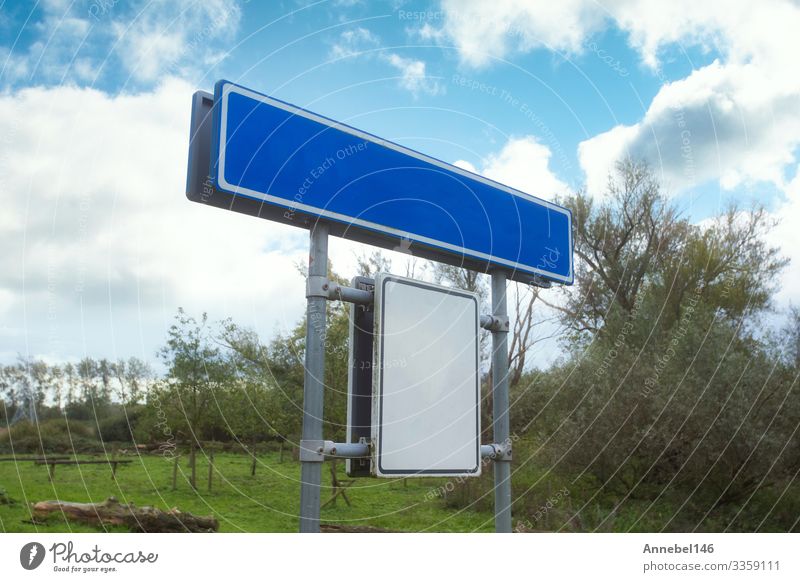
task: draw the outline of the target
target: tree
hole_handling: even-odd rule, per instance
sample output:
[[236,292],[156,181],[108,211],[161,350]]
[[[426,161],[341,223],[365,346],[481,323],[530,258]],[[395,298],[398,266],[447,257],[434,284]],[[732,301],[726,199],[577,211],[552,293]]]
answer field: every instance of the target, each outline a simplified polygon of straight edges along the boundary
[[785,360],[790,367],[800,370],[800,308],[793,306],[789,308],[788,316],[788,320],[782,331],[781,336],[780,345],[784,347],[781,351]]
[[357,257],[357,269],[360,276],[369,277],[373,277],[380,272],[391,272],[392,261],[381,252],[383,251],[377,250],[368,255],[362,254]]
[[153,382],[154,374],[150,366],[146,362],[134,357],[130,357],[127,361],[122,359],[110,365],[110,370],[117,382],[117,397],[123,405],[131,406],[139,403],[146,391],[149,383]]
[[258,439],[270,438],[287,439],[287,435],[296,434],[298,413],[296,408],[287,405],[287,395],[273,376],[274,367],[269,347],[264,345],[254,331],[240,327],[228,319],[224,324],[220,340],[229,350],[229,362],[235,381],[228,393],[225,420],[226,425],[232,436],[239,442],[243,441],[249,443],[254,453]]
[[646,164],[627,160],[618,164],[616,175],[609,178],[607,193],[599,204],[586,194],[580,192],[562,201],[573,212],[574,254],[578,260],[575,266],[575,290],[567,296],[566,306],[560,308],[567,316],[564,321],[578,334],[585,332],[594,333],[601,329],[606,316],[614,303],[630,313],[642,287],[662,258],[680,256],[688,224],[679,218],[676,210],[668,204],[658,182]]
[[188,439],[190,447],[191,485],[196,489],[196,448],[203,436],[218,420],[219,410],[216,400],[217,394],[223,391],[230,371],[218,345],[213,340],[213,333],[209,325],[207,315],[203,314],[199,321],[188,315],[181,307],[175,317],[175,323],[169,328],[167,342],[159,353],[167,369],[167,377],[155,388],[153,396],[159,400],[162,410],[168,407],[170,420],[174,423],[173,432]]
[[606,317],[615,308],[631,313],[641,291],[648,288],[659,293],[666,309],[662,316],[674,319],[679,315],[681,303],[688,293],[695,290],[735,318],[748,309],[767,308],[774,288],[775,276],[787,263],[778,256],[778,250],[765,244],[764,235],[774,224],[763,209],[756,208],[748,212],[733,206],[707,226],[694,225],[682,217],[662,192],[660,185],[647,164],[628,159],[617,165],[616,174],[609,178],[608,191],[599,204],[583,192],[562,201],[572,209],[576,262],[574,290],[567,290],[565,305],[547,304],[563,313],[562,322],[575,332],[575,339],[585,339],[602,330]]
[[[509,294],[513,299],[510,315],[509,364],[509,386],[511,390],[515,389],[519,384],[527,370],[528,354],[537,343],[552,338],[556,334],[560,333],[561,329],[548,328],[546,324],[552,324],[557,318],[548,313],[540,296],[541,288],[514,282],[513,289]],[[537,302],[543,305],[537,309]]]
[[785,261],[763,239],[771,223],[760,208],[747,212],[732,208],[716,219],[695,225],[684,219],[662,194],[653,174],[642,164],[627,162],[619,166],[617,179],[610,182],[608,195],[597,206],[582,193],[570,198],[576,230],[576,287],[558,306],[562,322],[574,331],[564,345],[568,357],[539,378],[540,391],[526,395],[512,415],[513,430],[522,432],[533,426],[553,466],[615,496],[619,503],[634,496],[655,500],[678,489],[680,512],[664,527],[697,527],[709,511],[723,519],[738,519],[727,507],[748,502],[759,490],[789,482],[800,468],[800,442],[795,430],[800,408],[795,369],[775,355],[758,324],[758,316],[770,310],[774,282]]
[[108,376],[108,361],[97,361],[85,356],[76,366],[77,377],[81,396],[73,414],[78,418],[85,420],[96,420],[104,416],[111,401],[111,391]]

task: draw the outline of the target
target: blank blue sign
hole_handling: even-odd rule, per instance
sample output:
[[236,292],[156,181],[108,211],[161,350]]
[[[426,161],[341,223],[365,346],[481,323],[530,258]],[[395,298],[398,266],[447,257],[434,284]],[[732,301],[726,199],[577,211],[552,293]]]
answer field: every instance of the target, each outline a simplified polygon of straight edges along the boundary
[[340,225],[337,234],[356,240],[374,238],[396,244],[396,248],[415,254],[415,248],[426,251],[421,255],[472,268],[506,267],[515,280],[531,280],[535,274],[548,280],[569,284],[573,282],[571,220],[569,210],[338,122],[223,80],[215,84],[210,173],[217,191],[275,206],[281,215],[275,219],[291,222],[297,214],[324,219]]

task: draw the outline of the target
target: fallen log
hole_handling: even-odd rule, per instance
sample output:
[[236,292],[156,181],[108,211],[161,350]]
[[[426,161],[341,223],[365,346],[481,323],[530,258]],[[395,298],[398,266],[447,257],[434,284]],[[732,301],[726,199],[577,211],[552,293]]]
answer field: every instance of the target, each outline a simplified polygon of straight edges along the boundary
[[69,520],[94,525],[123,525],[135,532],[158,533],[185,532],[207,532],[218,531],[219,523],[213,516],[197,516],[190,513],[182,512],[175,508],[164,511],[152,506],[136,507],[133,503],[121,504],[113,496],[100,503],[82,503],[58,501],[41,501],[34,504],[32,510],[33,521],[41,521],[52,515],[60,515]]

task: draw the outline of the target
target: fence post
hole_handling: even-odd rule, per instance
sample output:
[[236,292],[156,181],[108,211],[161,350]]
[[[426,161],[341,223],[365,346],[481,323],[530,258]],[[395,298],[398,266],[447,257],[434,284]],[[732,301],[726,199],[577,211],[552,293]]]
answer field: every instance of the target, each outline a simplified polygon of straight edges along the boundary
[[209,456],[208,479],[208,491],[211,492],[212,490],[213,473],[214,467],[214,453],[212,449]]

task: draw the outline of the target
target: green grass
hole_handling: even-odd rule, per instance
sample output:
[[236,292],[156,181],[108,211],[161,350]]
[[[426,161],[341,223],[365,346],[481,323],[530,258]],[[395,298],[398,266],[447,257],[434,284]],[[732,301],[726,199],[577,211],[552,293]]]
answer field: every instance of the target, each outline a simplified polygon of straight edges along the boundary
[[[189,474],[188,461],[185,457],[180,460],[177,489],[171,490],[172,460],[156,455],[128,456],[135,462],[118,467],[116,482],[112,481],[110,468],[106,465],[57,466],[53,483],[48,480],[47,469],[32,462],[0,462],[0,487],[15,504],[0,504],[0,532],[94,532],[99,528],[67,522],[60,518],[52,518],[44,526],[30,523],[29,503],[56,499],[75,502],[100,502],[113,495],[122,503],[153,505],[163,509],[175,507],[199,515],[213,514],[219,521],[221,532],[292,532],[297,530],[298,519],[300,464],[288,458],[281,463],[276,452],[260,456],[256,477],[250,476],[250,458],[241,454],[217,454],[212,492],[207,491],[208,459],[198,454],[198,492],[192,491],[188,481]],[[446,483],[446,479],[429,478],[401,480],[369,479],[357,479],[347,492],[353,507],[348,507],[340,496],[335,507],[322,509],[322,522],[353,526],[372,526],[394,531],[427,531],[462,532],[494,530],[491,503],[481,503],[481,510],[446,508],[441,499],[430,499],[429,491]],[[329,467],[326,462],[323,474],[322,502],[331,496]],[[345,479],[344,465],[339,463],[339,478]]]
[[[190,488],[188,458],[181,457],[176,490],[171,490],[173,460],[156,455],[128,456],[134,463],[120,466],[114,483],[109,465],[57,466],[53,483],[49,482],[46,468],[29,462],[0,462],[0,532],[94,532],[103,529],[77,524],[55,517],[43,525],[30,523],[29,503],[56,499],[74,502],[101,502],[112,495],[123,503],[178,509],[200,515],[215,515],[223,532],[297,532],[300,465],[287,454],[282,463],[277,452],[260,455],[256,477],[250,475],[251,458],[243,454],[216,453],[213,491],[207,490],[208,458],[198,453],[198,492]],[[652,504],[661,488],[651,495],[627,498],[623,503],[620,495],[599,491],[581,480],[574,481],[533,462],[528,443],[518,443],[513,477],[514,523],[538,531],[685,531],[725,531],[786,531],[797,527],[797,516],[800,512],[800,492],[796,486],[783,495],[783,487],[761,493],[745,506],[735,505],[705,515],[708,505],[684,506],[685,492],[668,492]],[[370,526],[392,531],[419,532],[493,532],[492,466],[487,464],[483,476],[456,486],[446,500],[430,493],[447,485],[448,479],[359,479],[347,490],[351,508],[339,497],[336,506],[322,509],[322,523],[350,526]],[[323,469],[322,502],[331,497],[329,463]],[[338,464],[338,478],[345,479],[343,462]]]

